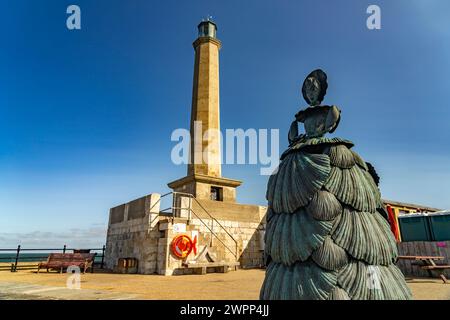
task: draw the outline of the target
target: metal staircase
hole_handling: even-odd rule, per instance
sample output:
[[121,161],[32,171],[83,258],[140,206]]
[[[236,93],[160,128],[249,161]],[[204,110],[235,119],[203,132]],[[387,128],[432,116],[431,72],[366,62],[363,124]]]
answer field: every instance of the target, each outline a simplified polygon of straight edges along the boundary
[[[213,249],[213,245],[212,240],[215,239],[229,252],[234,256],[234,262],[228,263],[230,265],[238,266],[239,254],[238,244],[236,240],[224,226],[213,216],[208,211],[192,194],[180,192],[170,192],[161,196],[160,200],[164,198],[172,196],[171,206],[161,210],[159,214],[167,216],[172,218],[172,221],[181,215],[181,212],[188,212],[187,218],[188,222],[194,218],[198,219],[209,231],[212,235],[209,250]],[[217,227],[224,232],[221,233],[224,234],[234,243],[234,248],[232,248],[224,242],[214,230]],[[211,222],[211,224],[209,224],[201,218],[206,215]],[[196,210],[193,209],[193,203],[195,203]],[[182,201],[188,197],[189,201]],[[186,202],[188,203],[187,207],[183,206]],[[218,263],[210,264],[213,267]]]

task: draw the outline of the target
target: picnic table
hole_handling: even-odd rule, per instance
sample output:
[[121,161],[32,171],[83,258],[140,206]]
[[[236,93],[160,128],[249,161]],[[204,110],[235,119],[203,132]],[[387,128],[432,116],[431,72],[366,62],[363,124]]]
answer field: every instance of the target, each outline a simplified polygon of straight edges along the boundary
[[[398,259],[411,260],[420,262],[419,267],[424,270],[427,270],[431,278],[433,275],[432,270],[441,270],[450,269],[450,265],[436,264],[436,261],[441,261],[445,260],[445,257],[441,256],[398,256]],[[442,282],[447,283],[447,279],[443,273],[440,273],[440,278],[444,281]]]

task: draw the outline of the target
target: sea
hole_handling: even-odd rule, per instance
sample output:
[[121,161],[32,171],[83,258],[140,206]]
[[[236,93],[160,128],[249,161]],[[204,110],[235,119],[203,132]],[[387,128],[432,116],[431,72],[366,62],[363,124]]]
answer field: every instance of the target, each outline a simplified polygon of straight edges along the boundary
[[[31,253],[21,252],[19,256],[19,263],[28,262],[36,262],[48,260],[47,259],[50,252],[35,252]],[[11,263],[15,262],[16,256],[16,252],[12,252],[10,253],[0,253],[0,263]],[[95,262],[101,262],[102,257],[101,256],[101,250],[100,252],[94,251],[90,251],[93,252],[97,252],[97,256],[95,258]],[[69,253],[72,251],[66,251]],[[62,250],[58,252],[62,252]]]
[[[20,253],[19,257],[19,261],[22,262],[33,262],[46,260],[49,254],[50,253],[38,253],[34,252],[36,253]],[[0,253],[0,263],[3,263],[14,262],[16,258],[16,254],[17,253],[14,252],[10,253]]]

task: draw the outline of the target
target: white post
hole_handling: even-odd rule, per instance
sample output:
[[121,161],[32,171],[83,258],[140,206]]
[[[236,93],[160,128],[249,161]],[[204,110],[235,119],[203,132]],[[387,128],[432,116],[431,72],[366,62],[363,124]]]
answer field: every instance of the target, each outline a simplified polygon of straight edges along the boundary
[[181,208],[180,213],[180,217],[190,219],[190,211],[192,203],[192,199],[190,197],[184,196],[180,196],[180,206]]
[[150,194],[147,198],[147,203],[148,207],[147,211],[149,214],[149,226],[152,228],[156,226],[159,221],[160,205],[160,201],[161,195],[157,193],[152,193],[154,194]]

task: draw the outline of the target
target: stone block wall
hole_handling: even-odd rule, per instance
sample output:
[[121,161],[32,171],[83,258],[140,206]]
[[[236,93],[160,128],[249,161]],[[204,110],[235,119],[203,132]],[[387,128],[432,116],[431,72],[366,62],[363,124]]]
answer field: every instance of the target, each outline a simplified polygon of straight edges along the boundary
[[[235,262],[236,243],[237,245],[237,253],[241,268],[258,268],[264,266],[264,244],[265,218],[259,222],[246,222],[230,220],[194,219],[177,218],[173,220],[169,218],[164,221],[160,220],[160,231],[164,233],[164,237],[159,240],[159,249],[165,251],[164,253],[160,252],[167,260],[162,259],[158,261],[158,269],[163,271],[165,275],[179,274],[184,272],[182,264],[184,261],[172,255],[170,246],[173,238],[179,234],[186,234],[193,238],[192,231],[197,235],[197,247],[199,254],[206,245],[215,256],[217,262],[224,261]],[[186,225],[186,232],[178,232],[173,228],[174,224],[181,224]],[[188,258],[190,260],[195,260],[196,256],[192,252]],[[223,226],[221,228],[218,223]]]
[[[171,242],[176,235],[183,233],[188,235],[193,239],[197,234],[197,247],[199,254],[205,246],[215,255],[217,262],[222,261],[236,262],[235,249],[237,244],[238,259],[241,268],[263,267],[264,240],[266,207],[214,201],[203,200],[192,207],[196,214],[186,214],[183,209],[179,212],[183,217],[169,217],[159,215],[159,194],[152,194],[111,209],[107,238],[105,257],[106,268],[112,269],[116,267],[119,258],[136,258],[138,262],[138,273],[145,274],[156,273],[166,275],[178,274],[182,272],[193,271],[183,269],[183,261],[172,254],[171,249]],[[183,225],[182,231],[174,227],[175,224]],[[191,253],[188,259],[196,259],[195,254]],[[207,213],[200,209],[207,208]],[[213,216],[216,220],[212,219],[208,214]]]
[[[210,239],[210,245],[214,250],[219,260],[231,261],[235,261],[234,252],[237,243],[238,260],[243,268],[260,267],[264,264],[263,260],[264,244],[263,240],[265,229],[265,223],[232,221],[230,220],[218,220],[223,227],[223,229],[213,220],[202,219],[203,223],[198,219],[192,219],[190,224],[199,230],[200,234],[208,235],[207,239]],[[212,236],[210,229],[218,236]],[[234,242],[230,235],[237,241]],[[204,223],[208,224],[207,228]]]
[[161,233],[158,229],[159,215],[159,194],[152,194],[111,209],[106,242],[105,259],[106,268],[113,270],[116,268],[119,258],[134,258],[138,259],[138,273],[149,274],[157,272],[158,248],[158,241],[161,237]]

